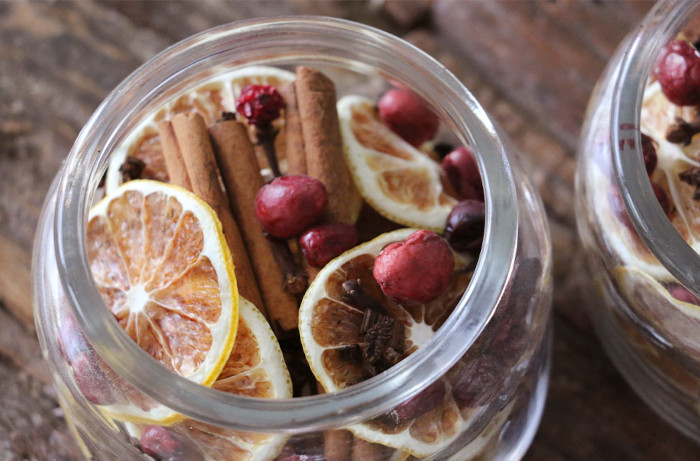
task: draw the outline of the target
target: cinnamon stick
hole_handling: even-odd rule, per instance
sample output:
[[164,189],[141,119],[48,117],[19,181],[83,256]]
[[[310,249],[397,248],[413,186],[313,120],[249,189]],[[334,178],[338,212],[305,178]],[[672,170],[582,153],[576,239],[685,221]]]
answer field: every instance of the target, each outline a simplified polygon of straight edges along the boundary
[[203,117],[198,113],[186,114],[175,115],[171,123],[176,142],[183,159],[192,188],[192,191],[213,208],[222,223],[223,231],[235,264],[235,273],[237,280],[240,294],[249,300],[265,314],[264,307],[258,286],[247,251],[237,224],[232,215],[227,197],[222,187],[222,183]]
[[[250,141],[245,126],[238,121],[220,121],[209,128],[215,156],[222,173],[234,215],[241,228],[261,290],[262,296],[271,321],[277,324],[283,331],[297,328],[298,310],[296,298],[285,286],[285,276],[275,258],[274,244],[267,239],[255,215],[255,201],[257,193],[264,184],[257,161],[254,148]],[[284,249],[277,248],[277,252],[281,253]],[[283,241],[276,245],[287,245]]]
[[[325,431],[323,434],[324,440],[324,455],[327,461],[352,461],[353,441],[353,434],[349,430],[340,429],[336,430]],[[317,391],[320,395],[326,392],[320,382],[316,382]]]
[[329,197],[326,220],[353,224],[359,213],[360,200],[343,155],[343,146],[336,106],[336,96],[334,83],[324,74],[313,68],[301,66],[296,69],[295,87],[306,155],[307,174],[317,178],[323,182],[327,189]]
[[192,191],[192,185],[189,178],[183,156],[178,145],[172,125],[169,121],[165,120],[158,123],[158,131],[162,147],[162,150],[166,166],[171,183]]
[[369,442],[359,438],[354,438],[354,442],[352,456],[352,461],[378,461],[388,459],[392,455],[395,450],[389,447],[379,444]]
[[296,95],[296,91],[294,81],[284,85],[279,88],[280,93],[285,101],[286,154],[287,164],[287,174],[292,175],[307,175],[306,157],[299,109]]

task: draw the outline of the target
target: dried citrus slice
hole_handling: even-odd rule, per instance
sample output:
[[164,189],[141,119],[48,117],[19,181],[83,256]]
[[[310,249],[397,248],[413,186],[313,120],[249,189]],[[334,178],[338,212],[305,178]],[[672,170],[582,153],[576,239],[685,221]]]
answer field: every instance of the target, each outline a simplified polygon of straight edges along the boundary
[[[292,397],[292,383],[280,347],[267,321],[252,303],[241,297],[239,297],[239,319],[238,332],[232,352],[220,375],[211,387],[232,394],[271,399]],[[186,440],[189,445],[201,454],[202,459],[210,461],[226,460],[249,461],[262,461],[274,458],[287,438],[284,434],[268,434],[245,432],[226,429],[187,419],[170,426],[167,430]],[[140,437],[145,427],[130,425],[129,429],[133,436]],[[163,459],[167,458],[163,452]]]
[[[666,132],[669,126],[675,122],[678,117],[688,120],[694,118],[694,108],[677,106],[669,101],[663,93],[657,80],[649,84],[645,90],[641,112],[641,131],[652,138],[657,145],[657,165],[650,179],[664,190],[673,206],[668,218],[678,232],[696,251],[700,254],[700,201],[692,199],[696,188],[679,180],[679,174],[691,168],[700,166],[697,154],[700,149],[700,137],[696,136],[688,146],[666,141]],[[624,264],[638,268],[660,280],[672,279],[671,275],[658,261],[639,237],[629,221],[624,215],[622,202],[612,189],[609,195],[614,199],[595,208],[605,235],[616,236],[608,241]],[[594,171],[593,184],[608,184],[609,189],[614,186],[602,171]]]
[[684,290],[675,282],[667,282],[662,284],[641,270],[630,267],[617,267],[614,272],[614,278],[622,294],[634,308],[635,314],[642,317],[649,324],[664,334],[664,337],[671,341],[683,344],[687,348],[693,350],[695,354],[700,355],[700,338],[697,333],[700,329],[700,306],[674,297],[669,290]]
[[[404,306],[385,297],[371,274],[375,258],[386,245],[405,239],[417,229],[400,229],[379,236],[373,240],[349,250],[327,264],[319,273],[305,294],[299,310],[299,332],[307,360],[315,376],[328,393],[362,381],[368,377],[364,369],[361,348],[366,342],[361,328],[366,311],[343,301],[342,284],[347,280],[359,280],[365,291],[378,300],[394,320],[403,326],[403,355],[408,355],[430,340],[452,311],[464,292],[471,277],[469,272],[459,271],[472,261],[463,255],[455,254],[456,275],[445,292],[436,299],[420,306]],[[464,424],[463,414],[448,391],[447,396],[430,411],[398,426],[380,419],[348,427],[360,438],[421,456],[436,452],[456,438]]]
[[[238,324],[238,293],[231,256],[216,215],[208,205],[185,189],[154,181],[140,180],[128,182],[100,202],[91,210],[87,228],[88,258],[95,283],[107,306],[128,335],[153,357],[172,371],[197,383],[209,386],[217,379],[231,353]],[[177,419],[178,415],[163,406],[140,405],[131,403],[109,405],[105,411],[121,419],[163,422]]]
[[[207,124],[211,124],[220,117],[222,112],[235,112],[235,101],[244,86],[251,84],[261,84],[278,86],[294,80],[294,73],[278,68],[265,66],[250,66],[222,74],[211,79],[191,90],[176,96],[164,107],[144,118],[113,153],[106,175],[106,192],[110,193],[122,183],[122,176],[119,170],[127,157],[135,157],[145,162],[145,167],[140,177],[144,179],[151,179],[167,182],[168,178],[158,134],[157,123],[178,113],[196,111],[203,115]],[[284,150],[284,137],[282,133],[276,139],[277,152],[281,154]],[[284,123],[281,118],[274,122],[278,125]]]
[[375,109],[373,101],[362,96],[350,95],[342,98],[338,103],[337,107],[344,144],[344,152],[355,183],[364,199],[380,213],[389,219],[403,225],[428,229],[440,232],[444,230],[446,218],[458,200],[444,192],[441,166],[424,153],[409,144],[394,133],[383,123]]

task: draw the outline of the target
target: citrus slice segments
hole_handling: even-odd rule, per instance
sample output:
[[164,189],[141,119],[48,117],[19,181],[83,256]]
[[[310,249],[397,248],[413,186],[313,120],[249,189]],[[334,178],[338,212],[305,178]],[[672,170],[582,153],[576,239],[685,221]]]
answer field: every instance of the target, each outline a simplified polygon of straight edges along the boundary
[[[237,337],[231,354],[222,372],[212,387],[231,394],[274,399],[292,397],[292,383],[279,344],[266,320],[254,305],[244,298],[239,297],[239,321]],[[288,437],[282,434],[266,434],[245,432],[219,428],[194,420],[187,419],[170,426],[168,430],[187,440],[189,444],[202,454],[202,459],[209,461],[234,459],[238,461],[261,461],[273,459],[277,454]],[[145,425],[129,425],[128,429],[132,436],[139,438]]]
[[343,97],[338,103],[337,107],[344,147],[345,157],[356,185],[364,199],[381,214],[391,220],[406,226],[424,228],[441,233],[444,229],[447,217],[458,200],[446,193],[443,186],[442,171],[440,165],[424,153],[409,144],[393,132],[383,123],[376,110],[373,101],[361,96],[352,95]]
[[[651,137],[656,144],[657,166],[649,178],[663,189],[672,205],[672,209],[668,217],[674,227],[682,237],[696,252],[700,253],[700,201],[693,199],[695,188],[679,179],[679,174],[688,169],[700,166],[697,154],[700,150],[700,136],[694,136],[692,142],[687,146],[666,141],[666,131],[679,117],[688,120],[694,118],[694,108],[677,106],[669,101],[663,93],[659,81],[648,83],[644,95],[641,112],[641,132]],[[651,252],[634,230],[628,218],[621,213],[622,200],[617,198],[614,186],[603,172],[595,170],[591,180],[593,185],[608,184],[609,191],[608,195],[620,203],[614,204],[607,201],[596,208],[604,234],[616,237],[608,239],[608,244],[612,246],[624,265],[638,268],[659,280],[671,280],[672,276]]]
[[624,297],[634,308],[635,314],[643,318],[647,324],[652,325],[668,339],[690,349],[696,354],[700,355],[700,338],[697,333],[700,329],[700,306],[676,298],[670,293],[668,288],[644,272],[636,268],[628,267],[617,267],[613,273],[614,279]]
[[[400,229],[379,236],[342,254],[327,264],[319,273],[305,294],[299,310],[299,333],[307,360],[314,375],[327,392],[339,390],[367,379],[362,362],[355,349],[365,341],[361,329],[364,311],[343,301],[341,285],[347,280],[360,280],[364,290],[380,302],[393,318],[404,326],[404,355],[408,355],[430,340],[458,303],[470,280],[471,273],[459,270],[467,267],[472,261],[470,257],[455,253],[455,276],[445,292],[436,299],[420,306],[404,306],[385,297],[371,274],[375,258],[386,245],[405,239],[417,229]],[[448,384],[447,396],[433,410],[397,426],[379,419],[348,427],[356,436],[368,441],[388,446],[419,456],[426,456],[439,450],[457,437],[465,423],[460,409],[450,393]]]
[[[129,336],[150,355],[173,372],[202,385],[210,386],[218,377],[231,353],[238,324],[238,293],[232,260],[219,220],[211,208],[193,194],[176,186],[148,180],[129,181],[100,202],[91,210],[87,227],[88,258],[95,283],[106,305]],[[176,420],[180,416],[164,406],[140,405],[145,402],[131,402],[124,404],[114,404],[102,408],[117,419],[163,422]]]
[[[294,73],[278,68],[266,66],[251,66],[224,73],[209,80],[193,89],[175,96],[166,106],[150,114],[143,119],[114,151],[105,177],[105,192],[111,194],[122,182],[122,175],[119,169],[128,157],[135,157],[146,163],[140,178],[168,182],[168,176],[161,148],[157,125],[158,121],[171,119],[176,114],[186,112],[198,112],[203,116],[207,125],[211,124],[221,116],[222,112],[235,112],[235,101],[245,86],[251,84],[260,84],[278,86],[293,81],[295,77]],[[281,154],[284,150],[284,135],[282,131],[276,140],[277,152]],[[282,117],[273,123],[279,130],[284,121]]]

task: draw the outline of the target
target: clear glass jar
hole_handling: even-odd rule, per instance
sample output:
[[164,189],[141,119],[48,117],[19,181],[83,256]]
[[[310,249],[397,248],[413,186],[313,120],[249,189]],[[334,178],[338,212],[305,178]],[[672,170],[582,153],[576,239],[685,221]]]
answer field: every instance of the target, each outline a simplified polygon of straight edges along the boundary
[[[579,148],[576,184],[576,208],[579,233],[584,244],[598,300],[590,303],[590,312],[599,336],[613,361],[635,391],[658,413],[677,428],[695,440],[700,440],[700,304],[694,296],[700,295],[700,260],[697,243],[690,245],[700,229],[689,221],[694,203],[683,198],[687,193],[684,185],[667,186],[673,206],[668,218],[656,197],[643,160],[640,134],[651,123],[654,80],[650,79],[658,55],[700,10],[697,1],[660,1],[640,25],[622,43],[600,79],[590,102]],[[674,165],[659,158],[659,164],[665,173]],[[684,228],[687,242],[675,228]],[[667,144],[656,149],[667,149]]]
[[[248,442],[262,440],[263,449],[240,452],[216,452],[214,444],[180,456],[207,459],[316,459],[409,459],[409,452],[356,439],[324,447],[324,436],[379,418],[447,374],[472,378],[458,380],[464,392],[474,394],[471,405],[459,408],[459,423],[447,442],[425,454],[426,459],[519,459],[532,440],[542,412],[548,380],[550,346],[548,324],[551,296],[551,257],[548,231],[539,197],[516,163],[514,148],[496,128],[472,96],[442,65],[412,46],[386,33],[355,23],[328,18],[295,18],[248,21],[215,28],[172,46],[139,68],[109,95],[82,130],[45,203],[38,230],[33,261],[36,321],[39,337],[63,408],[86,457],[97,459],[150,459],[139,449],[138,425],[117,420],[101,410],[90,391],[101,392],[108,388],[154,401],[187,417],[189,426],[207,427],[206,431]],[[417,90],[460,141],[476,147],[487,202],[487,222],[482,250],[470,284],[454,312],[430,341],[398,364],[371,379],[333,394],[275,400],[255,399],[228,394],[189,382],[157,363],[126,335],[105,306],[93,283],[86,257],[86,219],[111,154],[143,117],[163,106],[169,99],[222,71],[258,64],[292,68],[300,63],[366,81],[370,77],[395,80]],[[59,328],[70,324],[69,318],[76,318],[75,330],[83,330],[59,344]],[[65,358],[68,347],[86,356],[89,363],[72,364]],[[95,372],[84,379],[80,366]]]

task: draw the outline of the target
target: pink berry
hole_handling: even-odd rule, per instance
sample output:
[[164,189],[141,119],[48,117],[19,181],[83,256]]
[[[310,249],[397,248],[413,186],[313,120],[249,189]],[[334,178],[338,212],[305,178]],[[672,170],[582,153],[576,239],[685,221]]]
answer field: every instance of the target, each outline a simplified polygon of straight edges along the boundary
[[247,85],[242,91],[236,102],[236,111],[241,115],[247,118],[249,123],[258,127],[268,125],[274,120],[279,117],[281,109],[285,107],[285,103],[283,98],[274,86],[268,85]]
[[299,242],[303,252],[309,264],[314,267],[323,267],[331,260],[347,250],[355,246],[358,236],[357,231],[353,225],[342,223],[331,223],[310,228],[300,237]]
[[484,202],[477,200],[464,200],[456,205],[449,214],[446,224],[445,237],[452,248],[460,252],[468,252],[476,254],[480,251],[484,234],[485,224],[485,206]]
[[265,232],[272,236],[280,238],[290,238],[298,235],[318,221],[324,213],[328,200],[328,195],[325,187],[320,180],[304,175],[293,175],[279,177],[262,187],[256,196],[256,215]]
[[671,202],[669,199],[667,194],[663,188],[658,184],[654,182],[651,182],[652,188],[656,197],[664,212],[668,216],[672,210]]
[[448,154],[442,161],[442,168],[448,180],[458,195],[459,199],[476,199],[482,201],[484,200],[484,193],[479,170],[473,154],[467,147],[461,146]]
[[97,405],[106,405],[114,403],[119,400],[118,393],[114,388],[112,383],[96,362],[96,356],[85,353],[83,353],[73,358],[72,363],[72,369],[74,378],[77,386],[86,399]]
[[673,284],[667,287],[668,291],[674,298],[683,302],[692,304],[700,306],[700,299],[686,288],[679,284]]
[[446,394],[446,386],[444,380],[438,380],[410,399],[390,411],[388,415],[395,423],[399,424],[402,422],[417,418],[434,409],[443,402]]
[[679,106],[700,104],[700,53],[689,42],[682,40],[675,40],[670,43],[658,64],[656,71],[656,75],[660,83],[663,92],[670,101]]
[[415,305],[428,302],[440,296],[448,287],[452,278],[454,267],[454,257],[447,243],[440,236],[430,231],[423,230],[412,233],[406,240],[387,245],[376,258],[373,270],[373,274],[385,295],[399,302]]
[[83,353],[92,354],[92,348],[88,343],[79,326],[76,319],[71,315],[67,315],[62,318],[58,331],[57,340],[58,351],[69,364],[79,355]]
[[186,442],[182,437],[163,427],[152,425],[146,427],[143,431],[140,440],[141,448],[143,452],[159,461],[181,461],[193,459],[199,459],[201,455],[191,444]]
[[393,89],[386,92],[380,99],[378,103],[379,114],[387,126],[398,135],[413,146],[418,146],[434,137],[439,127],[439,120],[422,99],[410,90],[404,89]]
[[658,161],[657,156],[656,149],[653,142],[652,138],[642,133],[641,136],[643,156],[646,171],[648,175],[651,175],[655,169]]

